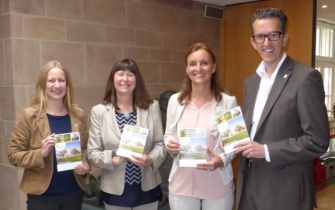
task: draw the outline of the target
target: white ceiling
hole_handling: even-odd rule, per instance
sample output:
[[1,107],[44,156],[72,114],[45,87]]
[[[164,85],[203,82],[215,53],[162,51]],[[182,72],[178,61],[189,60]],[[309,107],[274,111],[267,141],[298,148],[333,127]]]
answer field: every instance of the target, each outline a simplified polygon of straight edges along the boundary
[[[317,17],[321,19],[331,21],[331,22],[335,23],[335,1],[333,0],[317,0]],[[328,7],[323,9],[322,6],[323,5],[327,5]]]
[[[321,18],[321,19],[330,21],[331,22],[335,23],[335,0],[317,0],[317,18]],[[196,1],[201,2],[203,3],[221,7],[222,6],[234,4],[244,3],[248,2],[257,1],[259,0],[193,0]],[[323,6],[324,4],[328,5],[328,7],[324,9],[321,8],[322,4]]]

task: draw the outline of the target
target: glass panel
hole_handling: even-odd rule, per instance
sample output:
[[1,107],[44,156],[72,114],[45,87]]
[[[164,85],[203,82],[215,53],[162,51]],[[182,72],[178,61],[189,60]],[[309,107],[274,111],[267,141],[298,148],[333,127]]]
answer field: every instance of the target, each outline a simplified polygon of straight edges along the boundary
[[329,54],[330,56],[328,57],[333,57],[333,43],[334,39],[333,34],[334,30],[330,30],[329,47],[330,45]]
[[321,43],[321,56],[330,57],[332,57],[332,48],[333,30],[326,28],[322,28],[321,33],[321,39],[319,40]]
[[333,49],[334,51],[334,36],[335,24],[322,20],[318,20],[316,30],[316,46],[315,44],[316,62],[317,70],[322,74],[324,83],[325,97],[325,103],[328,110],[332,110],[332,107],[335,100],[335,87],[333,83],[335,82],[335,75],[334,71],[335,59],[333,56],[334,54]]
[[316,56],[320,56],[320,37],[321,29],[318,25],[317,27],[316,32],[316,49],[315,47],[316,51]]
[[325,97],[325,103],[327,107],[327,109],[330,109],[331,105],[331,77],[332,69],[330,68],[324,68],[323,80],[324,80]]

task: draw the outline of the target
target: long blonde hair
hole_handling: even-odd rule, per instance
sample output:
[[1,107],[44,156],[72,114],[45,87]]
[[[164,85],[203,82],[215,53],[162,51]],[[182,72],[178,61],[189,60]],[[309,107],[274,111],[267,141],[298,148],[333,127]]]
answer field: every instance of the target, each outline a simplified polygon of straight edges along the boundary
[[47,80],[48,74],[50,70],[57,67],[58,68],[63,70],[65,75],[66,83],[66,91],[65,95],[63,99],[63,102],[69,112],[71,111],[71,109],[73,98],[73,93],[72,95],[73,89],[72,82],[69,71],[62,63],[56,60],[55,60],[47,62],[43,67],[42,65],[42,67],[37,78],[34,91],[31,98],[30,105],[31,106],[39,106],[39,110],[41,111],[47,108],[48,104],[48,98],[45,91],[46,87]]

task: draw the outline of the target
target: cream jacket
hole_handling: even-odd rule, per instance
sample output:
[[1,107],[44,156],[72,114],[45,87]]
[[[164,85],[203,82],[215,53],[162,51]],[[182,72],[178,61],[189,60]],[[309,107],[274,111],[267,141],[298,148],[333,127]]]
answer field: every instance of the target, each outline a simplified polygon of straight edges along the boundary
[[[171,140],[178,140],[177,130],[177,126],[180,118],[184,110],[185,106],[179,104],[177,100],[179,93],[175,93],[177,94],[172,95],[169,101],[167,112],[167,118],[166,129],[164,139],[165,145]],[[212,119],[211,124],[210,131],[215,138],[217,144],[219,140],[219,132],[215,120],[215,116],[231,109],[237,106],[237,102],[235,96],[230,96],[222,92],[222,98],[221,102],[214,102],[214,110]],[[219,172],[219,173],[225,185],[229,184],[233,179],[233,172],[231,164],[231,161],[234,157],[233,153],[228,154],[225,156],[220,148],[216,146],[216,148],[213,152],[221,157],[225,167],[215,169]],[[171,181],[175,172],[179,166],[179,155],[175,155],[171,171],[169,177],[169,181]]]
[[[124,192],[124,188],[126,161],[123,164],[117,165],[112,164],[112,157],[116,152],[119,146],[121,135],[115,114],[115,106],[98,104],[91,109],[91,125],[89,133],[88,154],[88,158],[92,164],[100,168],[101,170],[100,188],[105,192],[111,194],[120,195]],[[147,167],[141,167],[142,179],[141,183],[143,192],[154,188],[160,184],[162,180],[158,169],[164,161],[166,157],[166,150],[164,146],[163,139],[162,123],[159,106],[157,101],[154,101],[147,110],[137,108],[137,121],[136,126],[147,128],[149,129],[148,135],[144,150],[144,153],[150,156],[153,160],[153,164]]]

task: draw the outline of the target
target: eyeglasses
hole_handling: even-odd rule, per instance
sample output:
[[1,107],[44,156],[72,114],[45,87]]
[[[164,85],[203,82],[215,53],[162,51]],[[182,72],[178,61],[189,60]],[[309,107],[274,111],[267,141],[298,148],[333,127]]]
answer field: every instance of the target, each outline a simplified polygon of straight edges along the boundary
[[266,37],[271,41],[275,41],[279,40],[280,37],[283,33],[279,31],[273,31],[275,32],[271,32],[267,34],[261,34],[255,35],[253,36],[253,40],[258,44],[262,43],[264,42]]

